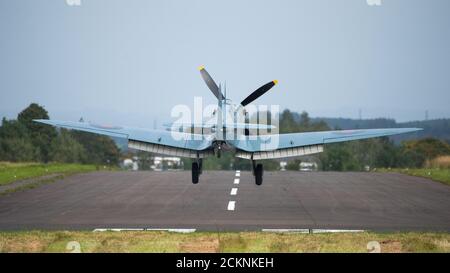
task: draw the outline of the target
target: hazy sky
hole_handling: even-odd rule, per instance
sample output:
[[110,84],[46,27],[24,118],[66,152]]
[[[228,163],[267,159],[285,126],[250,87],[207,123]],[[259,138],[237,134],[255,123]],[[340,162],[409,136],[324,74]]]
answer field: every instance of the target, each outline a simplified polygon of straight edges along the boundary
[[429,109],[429,118],[450,117],[450,0],[383,0],[381,6],[369,6],[365,0],[220,1],[166,0],[81,0],[81,6],[68,6],[65,0],[0,0],[0,115],[12,118],[32,101],[45,106],[53,119],[78,120],[81,116],[92,121],[151,127],[155,118],[160,122],[169,120],[171,108],[177,104],[193,105],[193,96],[203,96],[206,102],[213,103],[215,99],[203,82],[197,70],[198,65],[204,65],[218,82],[227,82],[228,96],[238,102],[259,86],[277,78],[281,83],[257,102],[264,104],[277,104],[295,111],[307,110],[311,116],[349,117],[356,118],[361,107],[363,118],[390,117],[401,121],[424,119],[425,110]]

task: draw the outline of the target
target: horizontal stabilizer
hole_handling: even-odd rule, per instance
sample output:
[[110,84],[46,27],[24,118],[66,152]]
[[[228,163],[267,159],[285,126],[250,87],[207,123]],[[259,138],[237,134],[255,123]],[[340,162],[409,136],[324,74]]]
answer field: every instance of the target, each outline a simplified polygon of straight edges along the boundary
[[[231,124],[227,124],[223,127],[234,129],[232,128],[241,129],[276,129],[277,127],[273,125],[260,124],[244,123],[233,123]],[[206,123],[202,124],[198,123],[166,123],[162,126],[169,128],[193,128],[191,127],[198,128],[211,128],[217,126],[214,124]]]

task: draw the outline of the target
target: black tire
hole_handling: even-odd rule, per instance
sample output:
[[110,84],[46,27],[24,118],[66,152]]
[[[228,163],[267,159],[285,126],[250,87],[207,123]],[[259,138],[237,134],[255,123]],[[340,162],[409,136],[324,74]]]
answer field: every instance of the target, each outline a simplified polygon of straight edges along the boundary
[[257,186],[258,184],[258,186],[262,184],[263,180],[263,165],[261,164],[257,164],[255,171],[255,182]]
[[195,163],[192,163],[192,182],[193,184],[197,184],[199,181],[199,167],[197,162],[193,162]]

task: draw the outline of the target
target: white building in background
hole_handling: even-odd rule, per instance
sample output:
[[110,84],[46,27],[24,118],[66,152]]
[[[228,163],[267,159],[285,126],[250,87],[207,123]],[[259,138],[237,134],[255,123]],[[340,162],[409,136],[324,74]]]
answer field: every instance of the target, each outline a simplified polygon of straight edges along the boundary
[[282,171],[286,171],[287,162],[285,161],[280,161],[280,170]]
[[131,170],[136,171],[140,168],[138,166],[138,162],[135,160],[127,158],[128,159],[124,159],[123,163],[123,167],[126,169],[130,169]]
[[299,165],[299,170],[302,171],[317,171],[318,169],[318,164],[315,162],[301,162]]
[[155,170],[156,171],[171,170],[182,169],[183,165],[181,158],[177,157],[169,157],[155,156],[153,159],[153,165],[151,165],[151,169]]

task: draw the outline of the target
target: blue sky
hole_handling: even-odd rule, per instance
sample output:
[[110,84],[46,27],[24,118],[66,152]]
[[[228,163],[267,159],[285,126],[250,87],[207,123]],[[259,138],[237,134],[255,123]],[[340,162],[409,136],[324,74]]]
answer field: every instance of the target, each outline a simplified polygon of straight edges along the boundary
[[383,0],[381,6],[369,6],[364,0],[220,1],[165,0],[161,1],[133,0],[81,0],[81,6],[68,6],[65,0],[0,0],[0,115],[12,118],[32,101],[44,105],[54,119],[78,120],[82,116],[88,120],[138,126],[151,127],[155,118],[161,123],[169,120],[172,107],[177,104],[193,105],[193,96],[202,96],[207,103],[214,103],[214,98],[202,81],[196,67],[203,64],[218,82],[227,82],[228,96],[238,102],[259,86],[273,79],[278,79],[280,83],[257,102],[264,104],[277,104],[295,111],[307,110],[311,116],[348,117],[357,118],[361,108],[363,118],[389,117],[402,121],[423,119],[428,109],[430,118],[450,117],[450,0]]

